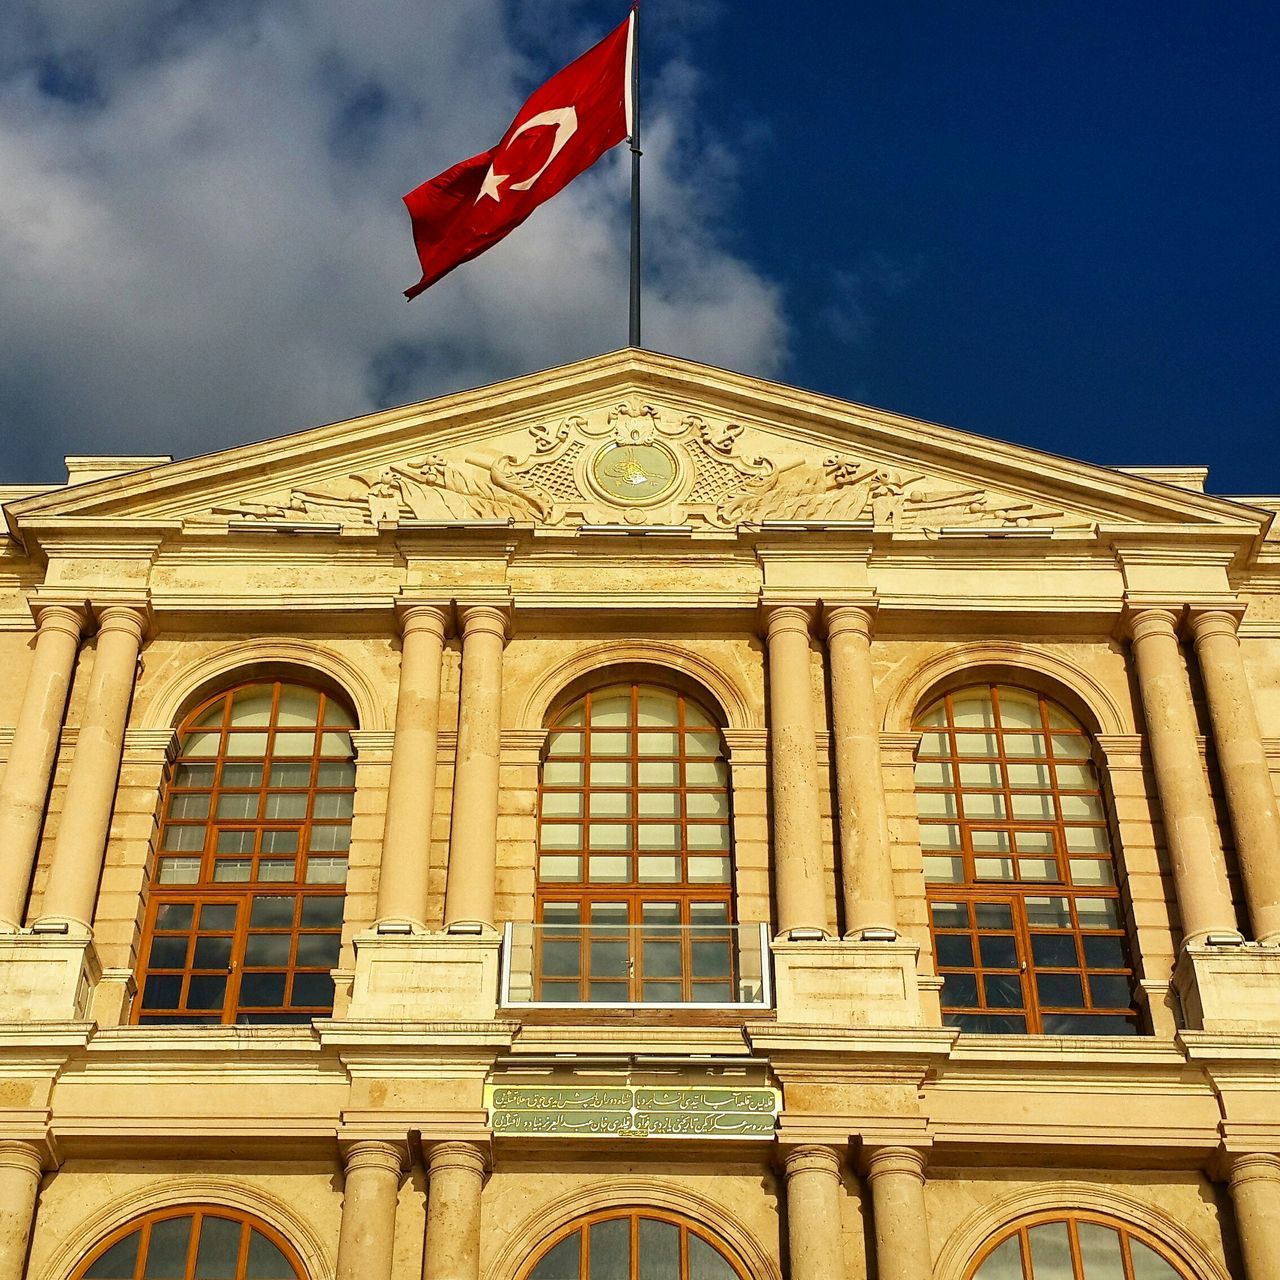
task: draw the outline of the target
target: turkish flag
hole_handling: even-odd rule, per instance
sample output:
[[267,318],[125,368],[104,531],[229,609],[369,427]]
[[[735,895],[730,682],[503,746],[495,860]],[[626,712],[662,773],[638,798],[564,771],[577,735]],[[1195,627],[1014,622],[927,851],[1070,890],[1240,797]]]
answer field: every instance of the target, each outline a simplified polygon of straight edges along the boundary
[[421,281],[404,293],[410,300],[455,268],[496,244],[603,154],[629,136],[631,18],[539,88],[528,99],[497,146],[452,167],[404,196],[423,273]]

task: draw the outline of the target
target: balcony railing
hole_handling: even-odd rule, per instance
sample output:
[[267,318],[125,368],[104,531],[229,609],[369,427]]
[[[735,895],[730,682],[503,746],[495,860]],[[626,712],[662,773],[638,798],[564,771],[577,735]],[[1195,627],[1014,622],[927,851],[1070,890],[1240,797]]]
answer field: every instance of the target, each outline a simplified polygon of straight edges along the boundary
[[768,932],[766,924],[666,926],[561,925],[506,923],[502,958],[501,999],[502,1006],[571,1009],[586,1006],[617,1008],[730,1010],[771,1008],[773,1000]]

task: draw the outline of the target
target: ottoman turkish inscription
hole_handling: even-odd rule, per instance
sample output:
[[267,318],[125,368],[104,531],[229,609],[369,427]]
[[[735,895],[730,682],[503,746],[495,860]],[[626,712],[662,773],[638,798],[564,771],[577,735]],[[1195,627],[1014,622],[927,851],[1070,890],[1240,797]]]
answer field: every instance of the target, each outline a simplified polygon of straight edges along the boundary
[[490,1086],[488,1102],[494,1132],[498,1135],[675,1137],[768,1138],[773,1134],[781,1101],[776,1089],[767,1087],[713,1088],[613,1086],[607,1087],[504,1086]]

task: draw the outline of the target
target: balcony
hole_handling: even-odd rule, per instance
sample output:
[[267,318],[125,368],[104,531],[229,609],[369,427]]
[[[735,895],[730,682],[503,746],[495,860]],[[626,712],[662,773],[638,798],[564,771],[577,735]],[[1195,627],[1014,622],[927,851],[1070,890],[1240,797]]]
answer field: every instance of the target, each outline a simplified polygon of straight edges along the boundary
[[768,930],[766,924],[660,925],[549,924],[509,923],[505,926],[501,974],[501,1006],[512,1009],[639,1009],[760,1010],[773,1007]]

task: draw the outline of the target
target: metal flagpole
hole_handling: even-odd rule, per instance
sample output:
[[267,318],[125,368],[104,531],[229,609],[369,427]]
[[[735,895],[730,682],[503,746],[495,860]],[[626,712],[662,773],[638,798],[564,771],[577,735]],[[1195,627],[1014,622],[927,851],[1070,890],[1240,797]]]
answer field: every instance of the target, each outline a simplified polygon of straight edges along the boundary
[[632,157],[631,192],[630,314],[629,345],[634,348],[641,347],[641,246],[640,223],[640,162],[642,153],[640,146],[638,42],[639,0],[635,0],[631,6],[629,43],[630,65],[630,141]]

